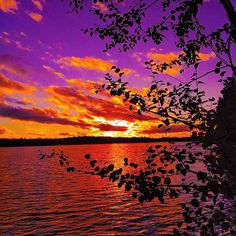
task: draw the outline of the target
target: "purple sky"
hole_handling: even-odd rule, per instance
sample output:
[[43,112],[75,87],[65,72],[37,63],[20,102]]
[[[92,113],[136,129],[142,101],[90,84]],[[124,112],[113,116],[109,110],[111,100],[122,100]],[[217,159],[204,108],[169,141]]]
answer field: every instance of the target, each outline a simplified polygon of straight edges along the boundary
[[[136,49],[121,53],[117,48],[106,53],[102,52],[105,47],[105,42],[96,37],[91,37],[82,33],[81,28],[93,26],[97,19],[87,11],[76,14],[75,12],[67,13],[69,9],[67,1],[45,0],[32,0],[25,1],[21,0],[0,0],[0,20],[1,24],[0,37],[0,137],[34,138],[39,137],[60,137],[67,136],[90,135],[134,136],[141,135],[162,136],[156,128],[158,121],[149,116],[140,119],[136,114],[126,118],[128,110],[119,98],[111,98],[105,94],[96,96],[94,92],[97,82],[101,83],[105,73],[115,64],[126,71],[126,79],[131,87],[140,90],[144,87],[149,87],[151,83],[150,72],[144,68],[144,62],[154,57],[160,61],[167,60],[179,53],[174,44],[175,38],[170,33],[162,45],[157,47],[151,42],[138,44]],[[200,10],[199,17],[206,26],[208,32],[213,30],[227,22],[226,15],[218,0],[206,0]],[[209,75],[204,86],[208,96],[219,97],[221,85]],[[217,60],[213,52],[206,50],[201,52],[204,61],[199,69],[203,72],[214,66]],[[175,81],[169,75],[173,76],[183,81],[187,81],[192,72],[187,72],[182,75],[175,71],[171,71],[161,77]],[[157,18],[157,8],[149,9],[146,25]],[[175,132],[171,132],[172,136],[185,136],[189,134],[184,128],[182,130],[177,127]],[[129,7],[128,0],[125,7]],[[95,7],[90,4],[88,7]]]

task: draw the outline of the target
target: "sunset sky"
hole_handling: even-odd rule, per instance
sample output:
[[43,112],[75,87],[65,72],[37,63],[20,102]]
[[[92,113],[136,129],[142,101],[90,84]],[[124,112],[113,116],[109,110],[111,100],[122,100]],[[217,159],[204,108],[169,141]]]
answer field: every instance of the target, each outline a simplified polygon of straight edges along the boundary
[[[126,72],[124,79],[128,82],[130,87],[138,91],[144,91],[151,83],[150,71],[146,70],[143,62],[152,59],[162,62],[175,58],[179,51],[174,46],[174,37],[170,34],[161,47],[156,47],[151,41],[146,44],[141,43],[133,50],[121,53],[118,48],[104,53],[105,42],[95,37],[82,34],[81,29],[92,25],[98,20],[87,11],[78,13],[72,12],[68,13],[69,5],[67,1],[53,0],[0,0],[0,99],[0,138],[47,138],[92,135],[119,136],[142,136],[161,137],[167,135],[157,128],[159,121],[156,117],[145,114],[141,116],[130,112],[128,108],[129,104],[123,104],[122,98],[110,97],[107,93],[95,94],[96,87],[103,83],[104,74],[108,72],[114,64]],[[212,30],[223,25],[227,20],[225,13],[217,0],[206,0],[199,16],[206,25],[208,30]],[[204,87],[208,96],[219,97],[221,85],[210,75],[206,79]],[[212,51],[201,51],[200,57],[203,61],[200,70],[204,72],[218,61]],[[190,72],[179,75],[179,68],[174,68],[161,75],[163,79],[175,82],[173,76],[184,82],[189,79]],[[178,125],[170,130],[169,136],[188,136],[189,132],[182,126]],[[106,6],[101,4],[91,5],[86,7],[99,8],[107,12]],[[153,16],[153,10],[149,13]]]

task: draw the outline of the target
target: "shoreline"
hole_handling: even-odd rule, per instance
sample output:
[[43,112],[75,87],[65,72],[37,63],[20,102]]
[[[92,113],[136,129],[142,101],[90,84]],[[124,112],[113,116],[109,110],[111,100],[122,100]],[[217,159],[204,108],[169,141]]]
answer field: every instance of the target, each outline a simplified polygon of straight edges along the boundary
[[198,141],[198,140],[188,137],[180,138],[174,137],[176,138],[156,138],[134,137],[129,138],[121,137],[103,137],[85,136],[83,137],[62,138],[52,139],[0,139],[0,147],[13,147],[34,146],[46,146],[67,145],[73,145],[94,144],[102,144],[123,143],[140,143],[161,142],[179,142]]

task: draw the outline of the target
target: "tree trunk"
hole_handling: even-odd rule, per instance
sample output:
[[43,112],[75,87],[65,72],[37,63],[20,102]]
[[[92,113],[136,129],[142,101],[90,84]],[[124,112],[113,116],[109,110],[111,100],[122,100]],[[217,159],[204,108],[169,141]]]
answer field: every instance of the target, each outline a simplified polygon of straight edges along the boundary
[[236,42],[236,13],[234,8],[230,0],[220,0],[220,1],[224,7],[224,8],[226,11],[228,18],[230,22],[231,28],[231,35],[235,42]]

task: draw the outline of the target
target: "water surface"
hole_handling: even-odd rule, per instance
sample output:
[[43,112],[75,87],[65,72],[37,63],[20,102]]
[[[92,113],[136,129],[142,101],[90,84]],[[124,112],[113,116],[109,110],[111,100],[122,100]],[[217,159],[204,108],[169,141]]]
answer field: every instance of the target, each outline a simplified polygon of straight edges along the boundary
[[173,227],[177,222],[182,221],[181,210],[181,199],[173,199],[161,204],[156,200],[150,203],[140,204],[135,200],[133,200],[129,193],[125,193],[124,189],[120,189],[114,184],[97,176],[93,176],[81,173],[68,173],[58,165],[58,161],[48,160],[39,160],[38,150],[49,154],[53,149],[58,150],[63,150],[66,155],[68,155],[73,162],[83,168],[86,167],[87,163],[83,156],[88,152],[102,163],[114,163],[118,166],[123,166],[123,157],[128,156],[130,161],[141,162],[145,157],[144,153],[151,144],[141,143],[137,144],[101,144],[91,145],[27,147],[0,148],[0,235],[168,235],[172,233]]

